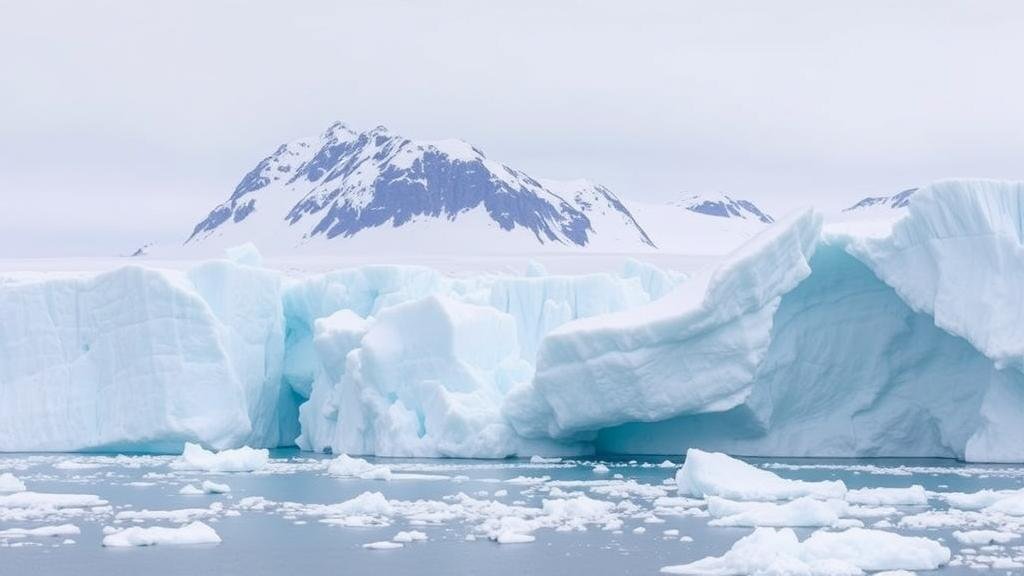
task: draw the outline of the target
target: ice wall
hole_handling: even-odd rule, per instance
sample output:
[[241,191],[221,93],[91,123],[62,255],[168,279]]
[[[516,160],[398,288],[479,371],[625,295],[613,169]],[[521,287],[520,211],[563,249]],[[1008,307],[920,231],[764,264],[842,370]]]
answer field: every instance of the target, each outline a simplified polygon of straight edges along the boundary
[[812,210],[782,219],[713,267],[687,280],[634,261],[618,274],[550,275],[534,264],[524,276],[492,274],[454,277],[420,266],[371,266],[297,278],[264,268],[251,245],[183,272],[129,267],[94,275],[0,275],[0,450],[138,450],[179,452],[186,441],[215,447],[291,445],[313,450],[396,456],[494,457],[603,451],[676,453],[689,446],[748,455],[801,456],[946,456],[978,461],[1024,461],[1024,303],[1024,183],[950,180],[920,189],[904,217],[890,227],[826,226]]
[[[526,276],[491,275],[466,278],[444,278],[427,269],[385,267],[338,272],[297,282],[285,291],[285,307],[290,339],[285,363],[293,366],[286,378],[307,400],[300,408],[302,432],[297,445],[308,450],[399,456],[503,457],[518,454],[576,454],[593,450],[591,446],[568,441],[521,438],[500,412],[509,390],[532,380],[534,351],[547,331],[564,323],[644,304],[673,287],[679,278],[642,264],[631,261],[621,275],[595,274],[576,276],[549,275],[533,265]],[[373,289],[350,290],[353,280],[356,286],[373,285]],[[332,294],[333,302],[324,307],[324,294]],[[377,281],[366,282],[369,273]]]
[[[749,394],[740,404],[724,407],[713,402],[648,424],[641,418],[599,431],[598,449],[627,452],[668,452],[680,444],[754,455],[827,456],[949,456],[975,461],[1024,461],[1024,377],[1020,371],[1024,336],[1020,323],[1023,254],[1021,250],[1022,184],[985,181],[940,182],[919,191],[906,217],[888,235],[858,237],[847,232],[827,231],[810,264],[810,275],[794,289],[785,293],[773,317],[769,344],[749,383]],[[592,338],[585,324],[569,324],[561,330],[575,337]],[[556,359],[590,367],[597,361],[562,355]],[[549,385],[585,395],[580,383],[566,385],[557,381]],[[636,364],[621,380],[641,379],[642,364]],[[670,387],[684,388],[691,377],[682,371],[678,381],[665,384]],[[534,384],[542,382],[542,367]]]
[[750,395],[753,378],[770,344],[773,319],[782,296],[811,273],[807,262],[817,243],[822,219],[811,210],[792,215],[767,229],[716,267],[686,282],[662,298],[644,306],[569,323],[548,333],[537,355],[537,373],[532,383],[517,388],[510,396],[505,412],[520,433],[526,436],[568,437],[628,422],[655,422],[683,414],[722,411],[738,406]]
[[[224,294],[217,311],[225,316],[221,321],[186,276],[132,267],[87,278],[7,278],[0,288],[0,451],[71,450],[179,450],[185,441],[198,441],[221,448],[261,439],[273,444],[280,439],[254,433],[251,421],[265,417],[260,411],[277,412],[277,405],[254,406],[250,414],[248,399],[264,395],[256,390],[265,380],[256,365],[280,362],[280,346],[277,359],[255,359],[231,358],[232,351],[246,352],[244,343],[236,337],[243,329],[231,312],[241,308],[264,317],[256,322],[267,323],[276,295],[268,295],[269,309],[238,304],[230,294]],[[199,279],[214,273],[227,278],[236,270],[205,268],[196,272]],[[272,327],[260,326],[256,335],[273,339]],[[273,291],[273,286],[257,284],[261,288]]]

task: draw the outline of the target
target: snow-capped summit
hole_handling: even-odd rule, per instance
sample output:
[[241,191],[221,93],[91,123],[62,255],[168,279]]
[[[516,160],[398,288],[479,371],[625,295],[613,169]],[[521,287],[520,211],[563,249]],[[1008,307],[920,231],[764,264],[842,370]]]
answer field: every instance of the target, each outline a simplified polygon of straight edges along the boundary
[[701,214],[726,218],[732,218],[755,219],[767,224],[774,222],[773,218],[750,201],[741,199],[734,199],[724,194],[706,195],[698,194],[689,197],[682,201],[673,203],[674,205],[681,206],[693,212]]
[[623,204],[607,188],[585,181],[560,182],[542,181],[486,157],[482,151],[460,140],[416,141],[395,134],[382,126],[360,133],[337,121],[318,137],[301,139],[281,146],[245,176],[228,199],[195,226],[186,244],[256,241],[259,246],[279,245],[283,240],[293,246],[332,240],[351,246],[357,238],[361,246],[389,246],[406,250],[454,249],[466,244],[483,244],[492,249],[534,249],[541,245],[635,249],[654,248],[654,244]]
[[906,208],[909,204],[910,199],[918,189],[916,188],[911,188],[890,196],[866,197],[842,211],[846,212],[859,211],[876,207],[883,207],[895,210]]

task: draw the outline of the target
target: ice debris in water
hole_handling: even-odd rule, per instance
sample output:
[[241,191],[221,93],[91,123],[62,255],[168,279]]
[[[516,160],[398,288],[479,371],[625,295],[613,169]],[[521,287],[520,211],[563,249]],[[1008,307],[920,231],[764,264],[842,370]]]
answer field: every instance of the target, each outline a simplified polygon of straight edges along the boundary
[[263,469],[269,461],[269,451],[265,449],[255,449],[245,446],[235,449],[228,449],[217,452],[206,450],[197,444],[186,442],[182,455],[170,464],[171,468],[179,470],[190,470],[212,472],[248,472]]
[[812,482],[784,479],[777,475],[721,453],[712,453],[692,448],[687,451],[683,466],[676,472],[676,483],[679,494],[698,497],[715,496],[736,500],[787,500],[805,496],[828,499],[843,499],[848,491],[843,481]]
[[17,477],[10,473],[2,473],[0,476],[0,493],[5,493],[18,492],[26,490],[25,484]]
[[345,454],[341,454],[330,462],[328,466],[328,473],[335,476],[344,477],[350,477],[368,480],[390,480],[392,476],[392,472],[389,466],[372,464],[363,459],[351,457]]
[[200,489],[191,484],[188,484],[179,490],[179,494],[186,495],[219,494],[230,493],[231,489],[229,485],[215,482],[208,480],[204,480],[202,483]]
[[385,550],[402,548],[403,544],[398,542],[386,541],[379,541],[363,544],[362,547],[366,549],[379,550]]
[[56,537],[76,535],[80,534],[80,530],[76,525],[70,524],[63,524],[61,525],[36,527],[28,529],[24,528],[15,528],[0,530],[0,538],[40,537]]
[[687,564],[662,567],[662,572],[672,574],[714,574],[718,576],[743,576],[749,574],[797,574],[817,576],[859,575],[866,571],[897,570],[932,570],[948,563],[951,557],[951,551],[934,540],[922,537],[910,537],[883,531],[855,528],[840,532],[817,531],[801,542],[792,529],[757,528],[753,533],[737,541],[723,556],[706,558]]
[[423,532],[415,530],[409,531],[399,531],[392,539],[393,542],[406,543],[424,541],[428,539],[427,535]]
[[157,526],[151,527],[142,527],[134,526],[118,531],[113,531],[104,537],[102,542],[105,547],[127,547],[138,546],[212,544],[220,543],[221,539],[214,529],[201,521],[195,521],[188,524],[175,528]]

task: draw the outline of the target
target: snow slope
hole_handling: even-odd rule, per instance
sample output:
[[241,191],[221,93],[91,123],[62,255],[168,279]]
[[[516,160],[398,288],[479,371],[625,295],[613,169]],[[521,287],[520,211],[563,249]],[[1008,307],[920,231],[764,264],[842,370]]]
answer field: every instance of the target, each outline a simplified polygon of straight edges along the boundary
[[465,456],[550,455],[593,451],[674,453],[687,446],[757,456],[942,456],[981,461],[1024,461],[1024,352],[1019,291],[1024,282],[1024,183],[979,181],[939,181],[916,192],[902,219],[867,235],[846,224],[823,225],[821,216],[807,209],[779,219],[715,265],[686,278],[635,261],[616,274],[558,275],[532,265],[525,274],[479,274],[453,277],[424,266],[366,266],[298,277],[262,267],[253,248],[232,250],[230,260],[205,262],[181,271],[126,267],[103,273],[0,274],[0,450],[126,449],[179,452],[186,441],[217,448],[298,444],[306,449],[397,456]]

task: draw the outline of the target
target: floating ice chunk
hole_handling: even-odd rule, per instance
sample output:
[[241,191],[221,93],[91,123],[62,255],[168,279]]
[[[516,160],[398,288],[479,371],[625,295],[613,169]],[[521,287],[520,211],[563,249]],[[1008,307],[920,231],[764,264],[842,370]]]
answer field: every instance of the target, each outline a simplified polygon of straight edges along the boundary
[[383,494],[379,492],[364,492],[357,496],[340,503],[327,506],[320,511],[320,515],[341,516],[359,515],[388,517],[394,515],[394,508]]
[[739,540],[722,557],[710,557],[684,565],[668,566],[661,569],[662,573],[681,574],[713,574],[717,576],[741,576],[749,574],[798,574],[816,576],[860,575],[865,571],[898,570],[933,570],[949,562],[951,555],[950,550],[927,538],[903,536],[889,532],[854,528],[841,532],[817,531],[801,543],[792,529],[757,528],[753,533]]
[[220,543],[221,539],[214,529],[202,522],[196,521],[178,528],[158,527],[132,527],[108,534],[102,539],[103,546],[110,547],[121,547],[163,545],[178,545],[213,544]]
[[676,472],[676,484],[680,494],[698,497],[717,496],[734,500],[783,500],[807,496],[826,499],[842,499],[848,491],[842,481],[810,482],[784,479],[766,470],[755,467],[721,453],[711,453],[692,448],[687,453],[683,466]]
[[192,484],[187,484],[180,489],[178,493],[181,495],[200,495],[205,493],[202,489],[198,488]]
[[801,544],[801,556],[811,563],[832,560],[841,560],[857,566],[863,570],[874,571],[899,569],[914,570],[932,570],[948,563],[951,556],[950,550],[937,542],[928,538],[905,536],[884,531],[856,528],[840,532],[817,531]]
[[846,501],[852,504],[858,504],[874,506],[922,506],[927,505],[928,499],[925,489],[920,485],[914,485],[907,488],[864,488],[847,491]]
[[675,468],[676,466],[677,465],[670,460],[666,459],[657,466],[660,468]]
[[206,450],[197,444],[186,443],[182,455],[170,464],[171,468],[179,470],[194,470],[212,472],[247,472],[261,469],[267,465],[269,458],[269,451],[265,449],[255,449],[245,446],[235,449],[230,449],[214,452]]
[[1012,532],[989,530],[972,530],[968,531],[954,531],[953,535],[956,540],[963,544],[974,545],[1005,544],[1013,540],[1021,538],[1020,534]]
[[402,543],[409,543],[413,542],[426,541],[428,538],[424,532],[413,530],[409,531],[399,531],[392,539],[392,541]]
[[2,473],[0,476],[0,493],[22,492],[26,490],[25,484],[17,477],[10,473]]
[[999,513],[1014,516],[1024,516],[1024,490],[1021,493],[1007,496],[1000,499],[983,509],[984,512],[991,513]]
[[15,528],[0,530],[0,538],[23,537],[52,537],[78,535],[81,531],[77,526],[70,524],[64,524],[53,526],[45,526],[28,529],[22,528]]
[[202,492],[209,494],[221,494],[230,493],[231,489],[229,485],[221,483],[217,483],[209,480],[204,480],[202,483]]
[[109,503],[95,495],[79,494],[45,493],[23,491],[7,495],[0,495],[0,508],[35,508],[44,509],[87,508],[105,505]]
[[945,492],[935,493],[935,496],[943,499],[947,501],[950,507],[965,510],[980,510],[1007,498],[1019,495],[1024,495],[1024,489],[1014,490],[997,490],[985,489],[980,491],[971,493],[951,492]]
[[593,467],[592,471],[597,474],[606,474],[610,472],[609,468],[605,465],[600,463]]
[[335,476],[357,478],[367,480],[390,480],[392,477],[392,472],[389,466],[372,464],[363,459],[350,457],[346,454],[342,454],[331,461],[328,467],[328,473]]
[[499,544],[509,544],[530,543],[535,541],[535,536],[529,534],[525,534],[509,531],[505,531],[496,536],[495,541]]
[[404,546],[402,543],[389,541],[379,541],[364,544],[361,546],[365,549],[378,550],[385,550],[398,549]]
[[738,502],[713,496],[708,498],[708,512],[715,518],[708,525],[719,526],[812,527],[835,526],[847,511],[849,504],[840,500],[820,500],[804,496],[782,504],[771,502]]
[[530,464],[549,464],[560,463],[563,459],[559,457],[554,457],[548,458],[537,455],[535,455],[530,458]]

